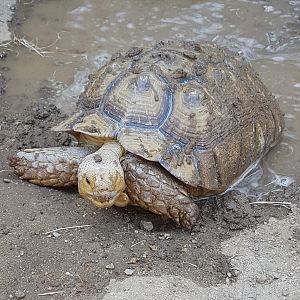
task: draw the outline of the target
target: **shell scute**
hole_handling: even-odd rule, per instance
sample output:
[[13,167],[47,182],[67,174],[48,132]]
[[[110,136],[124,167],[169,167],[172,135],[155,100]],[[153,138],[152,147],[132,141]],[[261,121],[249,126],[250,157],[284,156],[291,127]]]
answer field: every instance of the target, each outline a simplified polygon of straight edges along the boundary
[[[214,44],[203,44],[192,42],[160,42],[152,47],[144,48],[135,47],[122,54],[115,55],[108,63],[94,74],[79,101],[79,110],[84,113],[83,117],[73,117],[72,122],[65,122],[65,126],[74,131],[101,137],[106,136],[116,138],[126,150],[149,160],[158,162],[173,175],[187,184],[218,192],[225,190],[232,183],[253,163],[268,151],[278,140],[284,126],[282,114],[277,103],[248,62],[242,57]],[[99,127],[97,133],[92,130]],[[96,123],[90,121],[95,119]]]

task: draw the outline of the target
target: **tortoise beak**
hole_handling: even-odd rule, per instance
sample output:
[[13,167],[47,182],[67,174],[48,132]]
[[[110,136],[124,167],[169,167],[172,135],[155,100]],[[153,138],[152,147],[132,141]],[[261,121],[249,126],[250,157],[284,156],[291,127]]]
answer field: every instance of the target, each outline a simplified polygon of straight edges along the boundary
[[108,208],[114,205],[115,201],[118,197],[119,195],[114,192],[105,192],[100,195],[90,194],[86,194],[80,193],[81,196],[92,203],[97,207],[102,208]]
[[78,182],[78,188],[80,196],[87,200],[91,202],[96,206],[100,208],[105,208],[110,207],[114,205],[115,201],[119,199],[120,193],[122,193],[122,189],[121,191],[115,190],[109,190],[109,191],[101,189],[97,189],[96,178],[95,176],[90,176],[92,175],[87,176],[86,173]]

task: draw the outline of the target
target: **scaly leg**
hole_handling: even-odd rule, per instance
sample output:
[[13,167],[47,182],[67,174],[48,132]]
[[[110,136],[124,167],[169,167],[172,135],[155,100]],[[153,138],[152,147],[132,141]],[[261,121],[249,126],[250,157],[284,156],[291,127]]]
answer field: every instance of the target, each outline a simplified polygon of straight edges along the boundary
[[[199,215],[199,209],[188,192],[188,187],[175,178],[157,163],[147,161],[134,155],[127,154],[123,159],[121,163],[125,174],[126,192],[130,199],[129,204],[139,206],[156,214],[163,215],[174,220],[177,224],[190,230],[195,224]],[[10,166],[14,167],[17,174],[23,179],[28,180],[32,183],[44,186],[63,187],[73,185],[77,185],[78,181],[77,175],[78,167],[85,157],[95,151],[88,148],[80,147],[57,147],[55,148],[27,149],[19,152],[14,156],[9,157],[10,162]]]
[[128,196],[133,204],[141,207],[157,214],[164,215],[174,220],[177,224],[190,230],[195,224],[199,215],[199,208],[193,201],[192,197],[189,196],[185,185],[175,178],[162,167],[158,163],[147,161],[137,156],[128,154],[122,162],[122,166],[125,172],[126,190]]
[[85,157],[93,152],[93,150],[85,147],[55,147],[51,148],[44,148],[28,149],[20,151],[15,155],[8,156],[9,164],[10,166],[14,167],[16,173],[23,179],[27,180],[32,183],[43,186],[62,187],[77,185],[77,174],[78,166]]

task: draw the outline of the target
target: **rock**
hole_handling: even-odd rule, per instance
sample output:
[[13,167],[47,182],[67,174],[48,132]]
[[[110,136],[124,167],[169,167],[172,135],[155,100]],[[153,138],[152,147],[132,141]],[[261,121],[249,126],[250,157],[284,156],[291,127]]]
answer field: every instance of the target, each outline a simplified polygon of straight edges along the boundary
[[113,263],[110,263],[105,266],[105,267],[107,270],[111,270],[115,269],[115,267]]
[[57,232],[53,232],[52,234],[54,238],[55,237],[56,238],[60,236],[61,234]]
[[6,51],[0,51],[0,60],[4,60],[7,56],[8,55]]
[[157,251],[158,249],[156,245],[149,245],[149,248],[153,251]]
[[150,232],[152,231],[154,227],[153,228],[153,223],[151,221],[147,221],[143,220],[140,223],[140,228],[143,230]]
[[161,240],[171,240],[173,238],[171,234],[166,233],[164,234],[160,234],[158,238]]
[[207,232],[207,228],[202,226],[202,227],[199,228],[199,232],[202,233],[206,233]]
[[264,7],[264,11],[267,12],[273,12],[274,11],[274,7],[269,5],[265,5]]
[[139,260],[139,258],[135,257],[132,258],[126,263],[131,264],[136,264]]
[[273,279],[279,279],[281,277],[279,273],[277,272],[273,272],[272,275]]
[[236,277],[240,274],[240,270],[236,269],[232,269],[231,272],[232,276]]
[[16,300],[17,299],[21,299],[25,298],[25,293],[21,290],[17,290],[15,293]]
[[11,183],[13,182],[9,179],[5,178],[3,180],[4,183]]
[[6,225],[0,224],[0,234],[8,235],[10,232],[10,230]]
[[290,295],[288,294],[290,293],[288,288],[284,288],[282,291],[282,295],[286,297],[286,296]]
[[263,274],[256,277],[256,282],[260,284],[262,284],[266,283],[267,279],[267,277]]
[[235,201],[232,199],[227,199],[224,204],[226,209],[229,210],[233,210],[234,212],[237,208],[237,204],[236,201]]
[[125,269],[124,273],[128,276],[132,276],[134,272],[134,270],[130,269]]

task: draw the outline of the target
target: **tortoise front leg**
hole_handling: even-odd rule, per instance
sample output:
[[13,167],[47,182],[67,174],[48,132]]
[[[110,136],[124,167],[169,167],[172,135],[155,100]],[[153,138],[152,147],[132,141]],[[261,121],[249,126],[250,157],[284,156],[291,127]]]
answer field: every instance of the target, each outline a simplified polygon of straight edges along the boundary
[[199,215],[199,208],[193,201],[186,191],[185,185],[175,178],[157,163],[148,161],[133,155],[127,155],[121,163],[125,173],[125,179],[127,187],[126,191],[130,199],[132,204],[136,205],[160,215],[164,215],[174,220],[177,224],[190,230],[195,224]]
[[20,151],[16,154],[8,157],[9,165],[14,168],[16,173],[23,179],[27,180],[32,183],[43,186],[62,187],[77,185],[77,173],[79,164],[82,162],[83,158],[92,153],[93,149],[82,147],[56,147],[52,148],[44,148],[28,149]]

